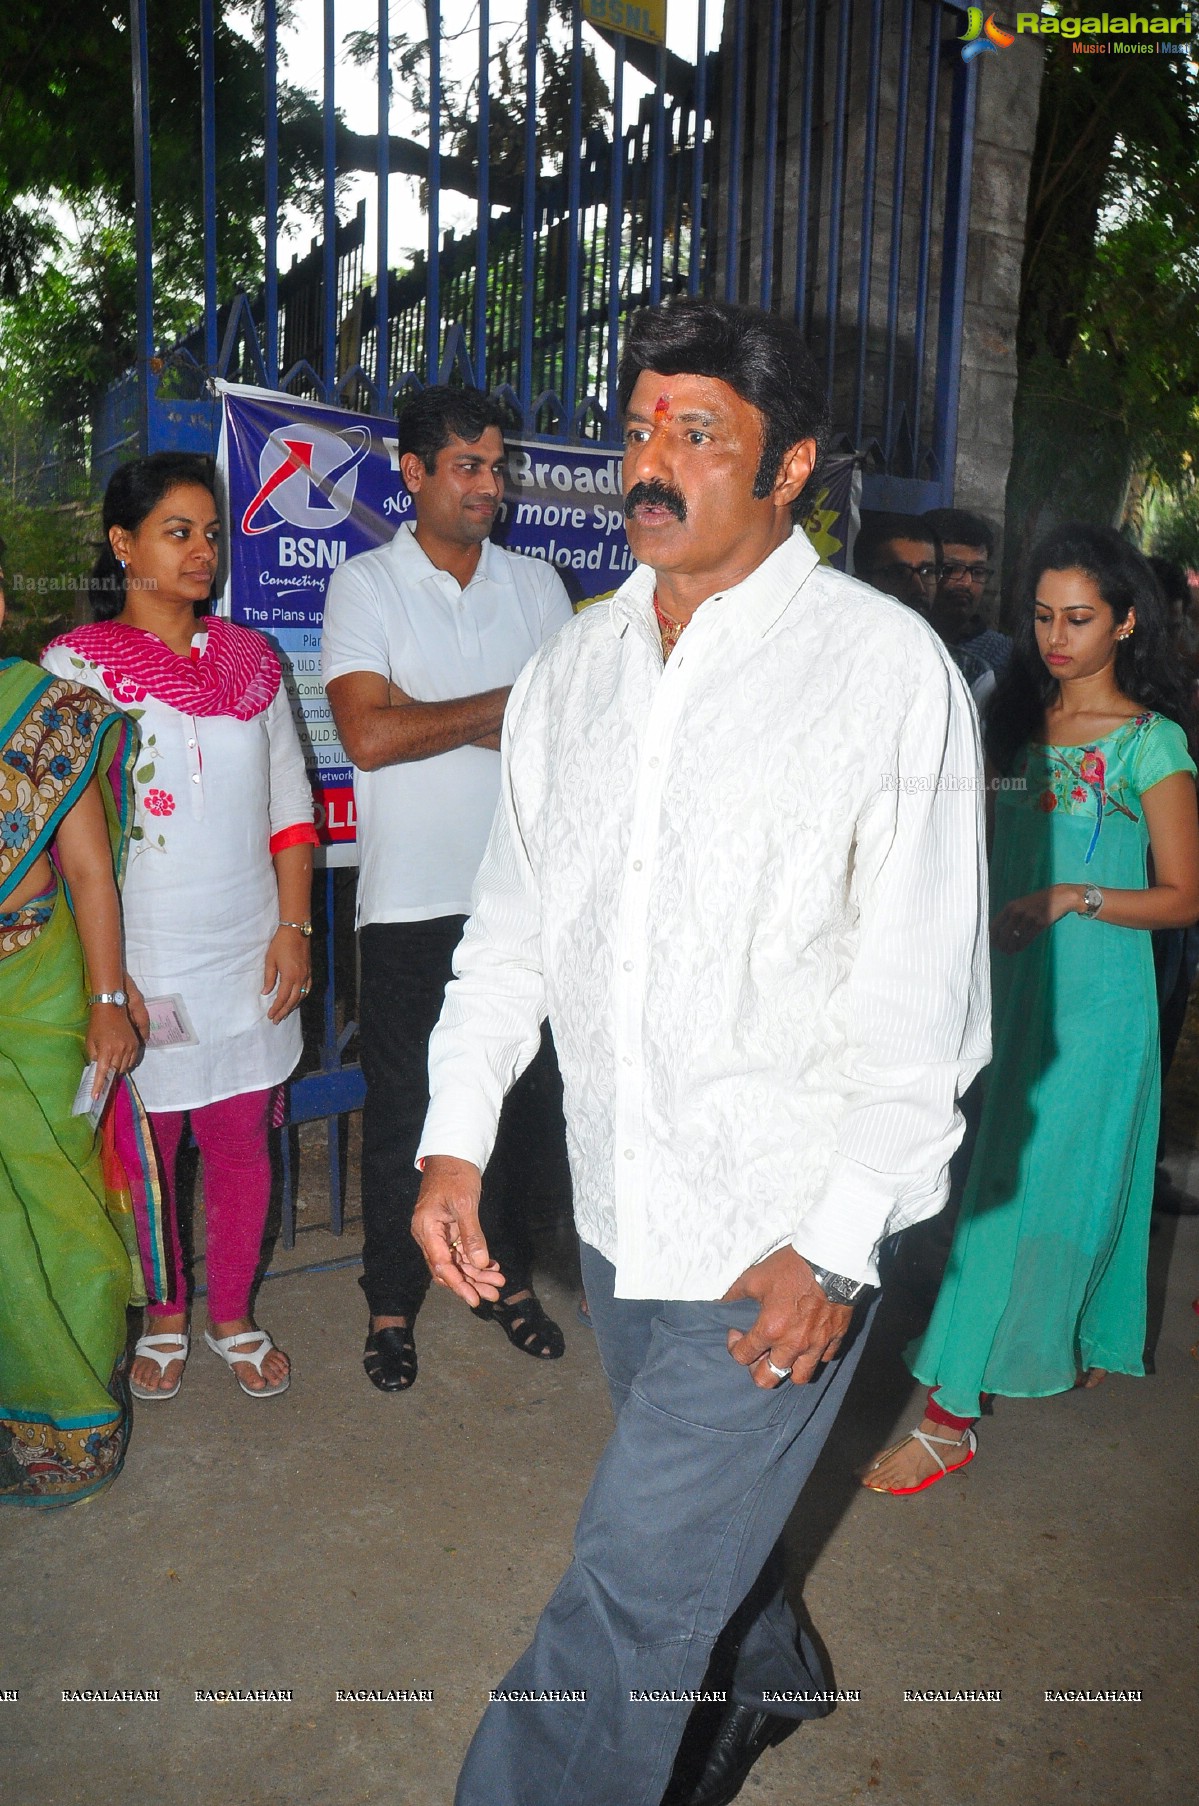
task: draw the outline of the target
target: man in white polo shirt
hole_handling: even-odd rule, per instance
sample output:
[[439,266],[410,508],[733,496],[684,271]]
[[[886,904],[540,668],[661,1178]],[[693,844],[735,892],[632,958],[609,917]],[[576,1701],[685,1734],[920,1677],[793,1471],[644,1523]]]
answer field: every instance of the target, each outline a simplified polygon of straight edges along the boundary
[[[545,639],[573,617],[565,587],[549,563],[508,553],[489,540],[504,488],[506,461],[501,414],[477,391],[430,386],[406,407],[399,420],[399,466],[416,512],[388,544],[347,561],[330,580],[324,626],[323,673],[338,733],[353,764],[360,859],[358,910],[361,963],[360,1036],[367,1087],[363,1146],[364,1288],[371,1313],[363,1367],[380,1391],[411,1387],[417,1371],[413,1324],[428,1285],[427,1268],[409,1231],[420,1176],[413,1161],[428,1100],[427,1044],[442,1002],[499,794],[499,729],[511,684]],[[515,1121],[542,1141],[564,1135],[556,1063],[548,1043],[503,1112],[512,1133],[500,1139],[483,1191],[489,1241],[506,1282],[501,1299],[479,1313],[497,1319],[514,1345],[542,1359],[563,1353],[563,1337],[532,1293],[520,1200],[528,1154],[514,1145]]]

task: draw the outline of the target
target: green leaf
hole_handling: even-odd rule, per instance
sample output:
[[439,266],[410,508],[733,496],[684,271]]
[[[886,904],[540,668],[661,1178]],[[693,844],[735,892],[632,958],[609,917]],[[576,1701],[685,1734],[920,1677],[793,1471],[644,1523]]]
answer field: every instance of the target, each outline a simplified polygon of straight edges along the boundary
[[138,783],[149,783],[155,775],[155,766],[152,762],[144,765],[135,771],[135,778]]

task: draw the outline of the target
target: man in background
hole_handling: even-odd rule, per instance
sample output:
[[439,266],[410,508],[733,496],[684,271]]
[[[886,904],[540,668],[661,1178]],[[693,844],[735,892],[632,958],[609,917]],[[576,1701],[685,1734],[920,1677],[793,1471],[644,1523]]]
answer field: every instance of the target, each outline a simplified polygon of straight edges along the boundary
[[937,536],[941,546],[940,573],[931,616],[934,626],[946,642],[982,659],[999,680],[1003,675],[1013,647],[1010,637],[990,625],[984,595],[993,573],[995,534],[989,523],[979,515],[956,509],[929,510],[920,518]]
[[896,598],[922,615],[939,635],[967,683],[981,714],[985,709],[996,686],[995,677],[983,659],[957,642],[957,617],[953,609],[938,609],[938,593],[942,562],[942,545],[928,518],[896,513],[863,511],[853,551],[855,574],[877,589]]
[[[400,471],[416,511],[390,542],[341,564],[330,579],[324,624],[323,671],[336,728],[354,768],[359,853],[360,1037],[367,1088],[363,1130],[363,1288],[371,1311],[363,1365],[370,1381],[386,1393],[408,1389],[418,1372],[413,1325],[428,1285],[427,1269],[410,1231],[419,1178],[413,1161],[428,1100],[427,1046],[452,968],[499,792],[499,732],[511,683],[542,642],[573,617],[569,597],[552,565],[500,549],[489,538],[505,488],[506,460],[501,414],[477,391],[430,386],[406,406],[398,421]],[[538,1156],[565,1168],[560,1086],[549,1042],[511,1096],[484,1192],[484,1212],[508,1282],[502,1298],[480,1306],[480,1315],[496,1318],[514,1345],[539,1359],[560,1357],[564,1339],[533,1293],[523,1203]]]

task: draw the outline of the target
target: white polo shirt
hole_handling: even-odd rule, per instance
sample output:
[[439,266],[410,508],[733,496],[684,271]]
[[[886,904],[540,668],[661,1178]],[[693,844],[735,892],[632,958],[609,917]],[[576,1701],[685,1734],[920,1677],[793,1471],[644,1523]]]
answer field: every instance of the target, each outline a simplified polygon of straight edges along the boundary
[[[416,541],[412,524],[404,523],[390,543],[350,559],[332,573],[326,600],[322,654],[324,682],[362,670],[386,676],[414,701],[439,703],[511,684],[542,643],[573,616],[569,597],[556,571],[546,561],[512,554],[486,540],[474,576],[464,589],[451,574],[435,567]],[[469,744],[432,757],[354,773],[359,854],[358,925],[469,913],[472,885],[485,848],[499,791],[499,753]]]

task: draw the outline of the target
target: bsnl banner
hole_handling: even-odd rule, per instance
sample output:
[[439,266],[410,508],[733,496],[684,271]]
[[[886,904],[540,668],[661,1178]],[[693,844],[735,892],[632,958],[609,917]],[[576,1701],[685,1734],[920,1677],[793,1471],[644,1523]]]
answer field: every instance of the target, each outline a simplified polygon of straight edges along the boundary
[[[335,863],[352,862],[356,828],[351,768],[341,747],[321,680],[321,646],[325,597],[331,573],[345,560],[388,541],[413,510],[400,475],[395,421],[306,402],[274,391],[221,383],[223,414],[218,462],[228,514],[228,567],[221,612],[266,634],[279,651],[317,803],[318,827]],[[624,530],[619,454],[611,449],[509,439],[509,489],[498,515],[493,537],[514,552],[547,559],[558,569],[577,609],[614,593],[634,567]],[[804,524],[823,558],[844,568],[856,466],[849,456],[831,460],[826,484]]]

